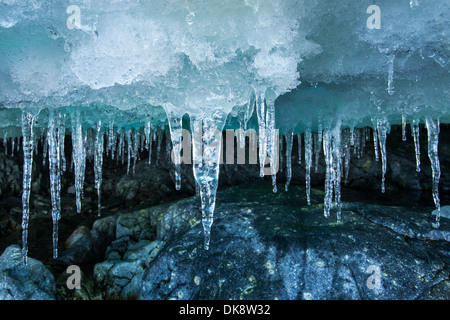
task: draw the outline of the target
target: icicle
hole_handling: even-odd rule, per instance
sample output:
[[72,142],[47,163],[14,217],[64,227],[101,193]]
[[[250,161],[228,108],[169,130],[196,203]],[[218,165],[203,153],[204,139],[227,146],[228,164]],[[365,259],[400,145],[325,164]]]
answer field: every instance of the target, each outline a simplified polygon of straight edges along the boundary
[[267,154],[267,137],[266,128],[265,113],[266,115],[265,109],[264,92],[258,90],[256,93],[256,108],[258,124],[259,144],[259,151],[260,173],[260,177],[264,177],[264,167]]
[[378,128],[377,124],[375,124],[373,130],[373,137],[374,149],[375,161],[378,162],[379,160],[378,143]]
[[293,134],[292,130],[289,130],[286,134],[285,136],[286,140],[286,156],[287,176],[287,180],[285,186],[285,191],[287,192],[288,190],[292,175],[292,168],[291,164],[292,160],[292,156],[293,138]]
[[[101,120],[99,120],[96,126],[95,146],[94,155],[94,163],[95,185],[96,190],[97,188],[98,202],[98,216],[102,215],[101,214],[101,195],[102,173],[103,158],[104,144],[104,137],[101,131]],[[112,150],[112,154],[114,153]]]
[[114,160],[114,155],[115,153],[117,136],[114,129],[114,120],[110,120],[108,130],[108,142],[106,150],[106,154],[108,157],[108,151],[112,152],[111,153],[111,159]]
[[85,169],[86,156],[85,143],[85,134],[83,134],[82,126],[79,112],[78,114],[77,112],[76,117],[73,121],[72,139],[73,141],[73,160],[75,172],[75,179],[76,201],[77,213],[81,213],[81,201],[83,194],[84,181]]
[[382,119],[384,120],[378,120],[377,123],[377,127],[378,137],[380,149],[382,164],[382,181],[381,190],[383,194],[385,191],[385,176],[387,167],[386,146],[386,141],[388,128],[388,124],[386,119]]
[[50,182],[50,186],[52,206],[53,234],[53,258],[57,259],[58,253],[58,222],[61,218],[60,213],[60,191],[61,185],[60,176],[61,172],[60,165],[60,153],[59,130],[59,124],[56,120],[52,109],[49,116],[48,129],[47,133],[49,150],[49,162]]
[[305,175],[306,188],[307,200],[307,204],[311,206],[310,189],[311,191],[310,178],[312,162],[312,141],[311,130],[312,129],[308,128],[305,131],[304,135],[305,143],[305,166],[306,170]]
[[22,205],[23,212],[22,213],[22,249],[23,261],[25,265],[27,262],[28,245],[27,242],[28,235],[29,213],[29,202],[31,186],[31,180],[33,157],[33,131],[34,117],[29,113],[23,110],[22,115],[22,132],[23,140],[22,138],[24,159],[23,170],[23,182]]
[[341,127],[340,120],[338,124],[333,131],[333,137],[332,146],[334,169],[333,181],[334,187],[334,192],[335,204],[337,212],[337,222],[340,223],[341,221],[341,177],[342,173],[341,160],[341,132],[340,125]]
[[318,133],[317,131],[318,137],[318,143],[319,141],[318,147],[319,145],[319,151],[321,151],[322,142],[323,138],[323,126],[322,121],[320,118],[318,121]]
[[249,102],[247,103],[244,115],[243,124],[244,124],[243,127],[244,131],[246,131],[248,122],[252,116],[255,108],[255,105],[256,97],[254,93],[252,93],[250,97]]
[[298,164],[301,165],[302,161],[302,136],[301,134],[297,134],[298,148]]
[[412,133],[414,141],[415,148],[416,166],[416,171],[419,172],[420,172],[420,145],[419,136],[420,126],[419,128],[420,120],[418,119],[414,119],[412,125]]
[[402,115],[402,141],[406,141],[406,116],[404,115]]
[[437,209],[435,228],[439,228],[440,224],[440,210],[439,187],[439,183],[441,172],[440,167],[440,163],[438,153],[439,134],[440,128],[440,124],[439,119],[434,119],[426,118],[426,123],[428,135],[428,156],[430,160],[432,172],[432,190],[433,198],[435,205]]
[[140,135],[139,130],[135,130],[134,132],[133,149],[133,176],[135,173],[136,163],[139,157],[139,141]]
[[394,64],[395,54],[392,53],[387,55],[388,62],[388,86],[387,90],[389,94],[390,95],[394,94]]
[[351,126],[350,129],[350,145],[353,146],[355,145],[354,128],[354,126]]
[[226,115],[218,112],[209,117],[201,119],[191,119],[193,130],[193,170],[195,179],[199,186],[202,212],[202,221],[204,233],[204,248],[208,251],[210,242],[211,228],[213,221],[213,216],[215,207],[216,195],[218,184],[221,141],[222,132]]
[[273,191],[275,193],[277,192],[276,175],[278,171],[279,165],[279,157],[280,153],[278,149],[279,145],[279,137],[278,130],[275,129],[275,111],[274,100],[266,97],[266,104],[267,108],[266,113],[266,122],[267,144],[267,154],[269,161],[271,172]]
[[151,120],[147,120],[145,124],[144,130],[145,140],[145,149],[149,150],[150,141],[151,141],[150,137],[151,133]]
[[327,130],[325,130],[323,138],[323,145],[325,161],[325,187],[324,210],[324,214],[326,218],[329,218],[331,206],[333,194],[333,163],[331,133]]
[[149,153],[148,164],[151,164],[152,156],[152,144],[153,140],[150,135],[150,122],[149,125],[149,132],[148,149]]
[[341,182],[341,139],[340,120],[333,131],[325,130],[323,134],[323,145],[326,167],[325,186],[324,213],[325,217],[329,218],[333,199],[333,195],[334,195],[337,212],[337,221],[341,222],[341,190],[340,186]]
[[13,138],[11,138],[11,143],[12,141],[11,148],[11,155],[14,156],[15,146],[15,139]]
[[315,150],[315,172],[319,171],[318,170],[318,167],[320,155],[321,147],[322,149],[323,133],[323,128],[322,121],[320,118],[318,121],[318,131],[316,137],[317,135],[317,147]]
[[66,171],[66,167],[65,148],[65,115],[63,115],[59,114],[59,128],[58,130],[59,136],[58,138],[60,146],[60,155],[61,165],[60,163],[61,172],[65,172]]
[[133,129],[129,128],[127,132],[127,176],[129,173],[130,169],[130,165],[132,153],[132,141],[131,130]]
[[181,162],[182,140],[182,118],[178,117],[171,113],[167,113],[169,125],[170,134],[173,148],[172,156],[172,160],[175,166],[175,189],[180,191],[181,185]]

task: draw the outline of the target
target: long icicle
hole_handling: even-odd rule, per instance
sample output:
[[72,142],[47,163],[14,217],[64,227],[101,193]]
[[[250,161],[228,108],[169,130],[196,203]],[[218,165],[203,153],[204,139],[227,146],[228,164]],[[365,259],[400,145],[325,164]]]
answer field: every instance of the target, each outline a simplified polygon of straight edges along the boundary
[[350,148],[350,130],[348,129],[344,129],[341,134],[342,136],[341,147],[341,151],[343,159],[344,165],[343,163],[344,173],[344,184],[347,184],[348,180],[350,164],[350,155],[351,157]]
[[51,110],[49,116],[47,136],[49,151],[49,163],[50,185],[52,208],[53,232],[53,258],[57,259],[58,253],[58,222],[62,216],[60,214],[61,210],[60,199],[61,180],[60,173],[61,175],[60,162],[60,138],[59,132],[60,127],[55,118],[54,111]]
[[266,114],[266,122],[267,144],[267,155],[269,159],[270,168],[270,172],[272,180],[273,192],[276,193],[277,191],[276,177],[279,167],[279,148],[280,142],[278,131],[275,127],[275,108],[273,99],[267,99],[266,102],[267,107]]
[[428,156],[430,160],[431,164],[432,174],[432,190],[433,198],[435,205],[437,209],[435,228],[439,228],[440,224],[440,210],[439,187],[439,183],[441,172],[440,168],[440,164],[438,152],[439,135],[440,127],[440,123],[439,119],[433,119],[427,118],[426,123],[428,135]]
[[325,187],[324,210],[324,215],[327,219],[329,217],[333,195],[333,174],[334,168],[332,149],[332,136],[328,129],[323,132],[323,147],[325,162]]
[[23,182],[22,205],[22,248],[23,262],[26,266],[27,262],[28,246],[27,241],[28,235],[29,213],[30,209],[29,205],[29,201],[31,188],[31,179],[33,159],[33,132],[34,116],[30,113],[23,111],[22,114],[22,132],[23,140],[22,138],[24,159],[23,170]]
[[414,141],[415,149],[416,167],[416,171],[419,172],[420,172],[420,141],[419,142],[420,126],[419,128],[420,120],[418,119],[414,119],[412,125],[412,133]]
[[380,149],[382,164],[382,180],[381,189],[382,193],[385,193],[385,177],[387,166],[386,142],[388,126],[387,120],[386,119],[380,120],[380,118],[377,122],[378,142],[379,140]]
[[[94,163],[95,185],[96,190],[97,188],[98,202],[98,216],[102,215],[101,214],[101,195],[102,173],[103,158],[104,144],[104,138],[103,133],[101,130],[101,120],[98,120],[96,127],[95,145],[94,156]],[[112,151],[111,155],[115,153]]]
[[373,137],[374,149],[375,161],[378,162],[379,160],[378,140],[378,128],[376,124],[375,123],[373,130]]
[[65,172],[66,170],[66,166],[65,147],[65,114],[60,113],[59,116],[59,127],[58,131],[59,135],[60,155],[61,165],[60,164],[61,172]]
[[332,145],[334,172],[333,180],[334,188],[334,194],[335,204],[337,212],[337,222],[340,223],[341,221],[341,176],[342,172],[341,159],[341,122],[339,121],[336,127],[332,132],[333,136]]
[[80,115],[78,112],[73,120],[73,128],[72,132],[73,148],[73,159],[75,174],[76,205],[77,213],[81,213],[81,202],[83,195],[84,180],[85,168],[86,157],[85,142],[85,135],[83,132]]
[[180,191],[181,187],[181,162],[182,140],[182,118],[174,115],[171,113],[166,114],[168,117],[169,127],[172,144],[173,149],[171,155],[172,160],[175,166],[175,189]]
[[202,215],[202,221],[204,233],[204,246],[205,250],[209,249],[213,220],[219,176],[219,167],[222,132],[226,116],[218,112],[204,119],[191,119],[193,123],[193,167],[194,177],[199,186]]
[[293,138],[293,134],[292,130],[288,130],[288,131],[285,136],[286,140],[286,156],[287,176],[287,180],[285,186],[285,191],[288,191],[289,186],[292,176],[292,158]]
[[151,120],[147,120],[145,124],[144,132],[145,136],[145,147],[149,152],[148,164],[152,163],[151,162],[151,147],[152,143],[151,132]]
[[259,151],[260,173],[260,177],[264,177],[264,167],[267,154],[267,144],[266,121],[265,117],[266,113],[265,108],[264,94],[264,90],[256,90],[256,109],[258,124]]
[[308,128],[305,131],[304,135],[305,153],[305,171],[306,169],[305,176],[306,191],[307,199],[307,204],[311,206],[311,196],[310,198],[311,185],[310,181],[312,163],[312,141],[311,130],[312,129]]
[[402,141],[406,141],[406,116],[404,115],[402,115]]

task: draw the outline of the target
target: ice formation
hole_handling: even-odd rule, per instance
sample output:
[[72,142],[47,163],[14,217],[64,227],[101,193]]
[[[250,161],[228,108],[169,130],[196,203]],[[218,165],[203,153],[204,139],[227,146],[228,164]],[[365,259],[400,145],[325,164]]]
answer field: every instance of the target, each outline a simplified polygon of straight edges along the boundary
[[[175,167],[175,189],[181,189],[180,154],[184,116],[188,115],[193,147],[193,168],[201,203],[206,248],[209,244],[218,180],[218,166],[223,128],[237,129],[241,149],[249,136],[250,149],[259,151],[260,176],[272,175],[273,191],[277,191],[276,177],[280,160],[278,139],[287,138],[282,170],[286,163],[286,191],[290,183],[294,135],[298,144],[298,162],[304,161],[307,201],[310,205],[310,177],[312,168],[317,171],[320,158],[326,159],[324,214],[329,216],[334,198],[337,216],[340,220],[340,192],[341,176],[348,177],[350,156],[361,156],[371,133],[376,160],[381,159],[381,190],[385,192],[386,143],[391,125],[402,125],[404,141],[409,123],[414,140],[418,172],[420,168],[419,123],[428,129],[428,152],[433,172],[433,198],[439,210],[438,184],[440,175],[438,152],[439,124],[450,122],[449,85],[450,27],[450,2],[441,0],[415,1],[377,1],[379,16],[370,17],[366,10],[373,4],[351,1],[299,0],[271,1],[265,0],[199,1],[88,1],[50,1],[0,0],[0,127],[6,152],[13,152],[21,135],[24,158],[23,191],[23,255],[27,256],[27,235],[33,150],[40,144],[50,170],[52,205],[56,244],[59,213],[59,178],[68,165],[74,170],[77,211],[81,210],[87,156],[94,155],[95,183],[98,193],[98,213],[101,208],[102,159],[104,155],[124,164],[126,158],[129,174],[133,174],[142,148],[151,152],[147,162],[159,161],[163,141],[172,145],[172,156]],[[66,164],[64,142],[66,133],[73,141],[72,159]],[[257,139],[245,133],[251,129],[257,129]],[[227,124],[227,116],[235,119]],[[157,152],[151,154],[155,142]]]

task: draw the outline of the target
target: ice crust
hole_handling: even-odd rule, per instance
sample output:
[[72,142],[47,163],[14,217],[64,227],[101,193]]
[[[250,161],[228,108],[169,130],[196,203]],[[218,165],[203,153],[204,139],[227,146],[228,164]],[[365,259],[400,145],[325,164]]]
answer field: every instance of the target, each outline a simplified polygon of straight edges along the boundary
[[[80,28],[68,29],[67,21],[71,15],[66,9],[75,3],[68,1],[23,1],[1,0],[0,6],[0,103],[3,108],[26,108],[37,114],[41,108],[59,108],[80,109],[88,113],[84,125],[95,128],[97,118],[106,116],[115,120],[116,125],[144,126],[146,115],[162,122],[167,121],[161,106],[180,116],[186,113],[197,116],[219,110],[227,113],[246,104],[255,88],[271,88],[279,98],[276,102],[276,126],[302,132],[309,121],[313,127],[321,116],[332,121],[340,116],[343,125],[358,126],[382,113],[396,123],[403,113],[419,118],[430,113],[448,123],[449,104],[450,2],[438,0],[420,1],[419,5],[411,7],[409,1],[377,1],[380,11],[381,29],[368,29],[366,22],[370,15],[365,10],[372,3],[349,1],[198,1],[79,1]],[[390,96],[387,91],[389,65],[387,55],[393,55],[393,77],[395,92]],[[8,112],[0,127],[20,125],[20,117]]]

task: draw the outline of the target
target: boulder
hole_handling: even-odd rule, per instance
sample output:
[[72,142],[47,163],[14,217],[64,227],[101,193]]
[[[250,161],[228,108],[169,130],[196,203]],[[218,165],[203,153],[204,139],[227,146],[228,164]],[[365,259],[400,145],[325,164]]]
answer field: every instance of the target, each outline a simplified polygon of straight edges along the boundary
[[[450,247],[448,242],[449,222],[442,218],[439,235],[433,233],[431,210],[344,203],[341,223],[337,223],[333,210],[331,217],[325,219],[319,190],[313,193],[315,200],[312,206],[307,207],[303,188],[292,186],[288,192],[272,193],[270,184],[259,183],[229,188],[218,193],[210,249],[203,250],[203,232],[201,223],[183,222],[188,228],[172,234],[165,245],[143,273],[139,299],[314,299],[449,299],[450,289],[448,255]],[[178,211],[189,210],[196,199],[177,203]]]
[[54,300],[56,289],[54,277],[49,270],[45,267],[43,263],[35,259],[28,257],[26,266],[23,264],[23,260],[21,248],[17,245],[8,246],[0,257],[0,300]]

